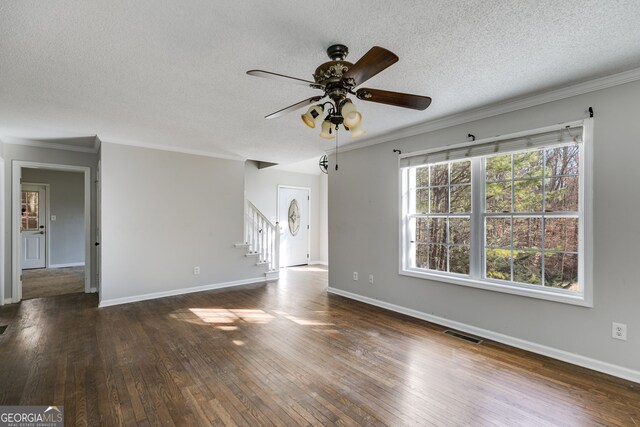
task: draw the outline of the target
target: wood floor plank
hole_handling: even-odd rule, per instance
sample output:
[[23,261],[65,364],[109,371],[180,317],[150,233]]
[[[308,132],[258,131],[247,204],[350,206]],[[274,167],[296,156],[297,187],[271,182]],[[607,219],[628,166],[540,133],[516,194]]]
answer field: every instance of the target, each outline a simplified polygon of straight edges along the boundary
[[475,345],[443,335],[443,327],[326,293],[327,272],[317,268],[295,268],[286,270],[277,282],[185,295],[98,309],[96,295],[74,294],[30,300],[0,308],[0,323],[9,325],[0,339],[0,404],[64,404],[66,425],[143,426],[276,426],[309,425],[453,426],[466,425],[517,426],[640,426],[640,385],[489,341]]

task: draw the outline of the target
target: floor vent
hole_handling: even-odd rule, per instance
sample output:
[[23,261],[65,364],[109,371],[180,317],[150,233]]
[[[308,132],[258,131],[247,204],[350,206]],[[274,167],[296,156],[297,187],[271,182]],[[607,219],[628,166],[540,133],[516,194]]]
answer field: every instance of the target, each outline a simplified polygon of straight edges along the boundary
[[0,326],[0,335],[2,335],[5,331],[7,327],[7,325],[2,325],[4,326]]
[[463,333],[458,332],[450,330],[445,330],[443,333],[450,336],[469,342],[474,344],[478,344],[482,343],[482,340],[478,338],[463,334]]

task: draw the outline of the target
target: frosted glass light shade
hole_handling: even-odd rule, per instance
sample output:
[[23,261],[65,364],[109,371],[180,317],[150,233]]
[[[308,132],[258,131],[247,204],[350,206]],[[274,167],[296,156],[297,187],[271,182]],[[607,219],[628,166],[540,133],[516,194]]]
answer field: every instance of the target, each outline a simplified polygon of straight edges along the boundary
[[314,105],[309,108],[305,114],[301,115],[302,120],[307,126],[311,128],[315,128],[317,120],[319,119],[322,114],[324,110],[322,105]]
[[346,102],[341,109],[341,113],[345,126],[350,127],[348,128],[356,127],[359,125],[362,119],[362,115],[357,110],[355,106],[352,102]]
[[359,125],[353,127],[349,127],[349,131],[350,131],[352,137],[355,138],[362,136],[367,133],[362,129],[361,123],[357,124]]
[[327,139],[331,139],[335,138],[335,134],[333,125],[330,121],[326,120],[324,122],[323,120],[320,136],[323,138]]

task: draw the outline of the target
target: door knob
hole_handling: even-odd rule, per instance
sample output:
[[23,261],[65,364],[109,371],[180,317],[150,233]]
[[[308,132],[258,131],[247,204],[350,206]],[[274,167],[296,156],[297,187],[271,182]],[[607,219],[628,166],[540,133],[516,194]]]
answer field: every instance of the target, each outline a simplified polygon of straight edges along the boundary
[[43,231],[41,231],[37,234],[45,234],[45,232]]

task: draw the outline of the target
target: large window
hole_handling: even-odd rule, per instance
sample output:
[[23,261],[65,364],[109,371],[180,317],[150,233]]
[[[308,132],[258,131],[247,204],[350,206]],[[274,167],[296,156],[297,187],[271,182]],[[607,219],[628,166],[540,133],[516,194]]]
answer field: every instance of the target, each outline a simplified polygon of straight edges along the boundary
[[585,145],[590,143],[590,120],[589,123],[575,123],[513,136],[478,142],[471,145],[456,146],[443,150],[404,155],[401,160],[402,198],[402,216],[401,273],[460,284],[585,305],[591,305],[591,292],[586,261],[588,257],[585,235],[588,216],[586,200],[587,174]]

